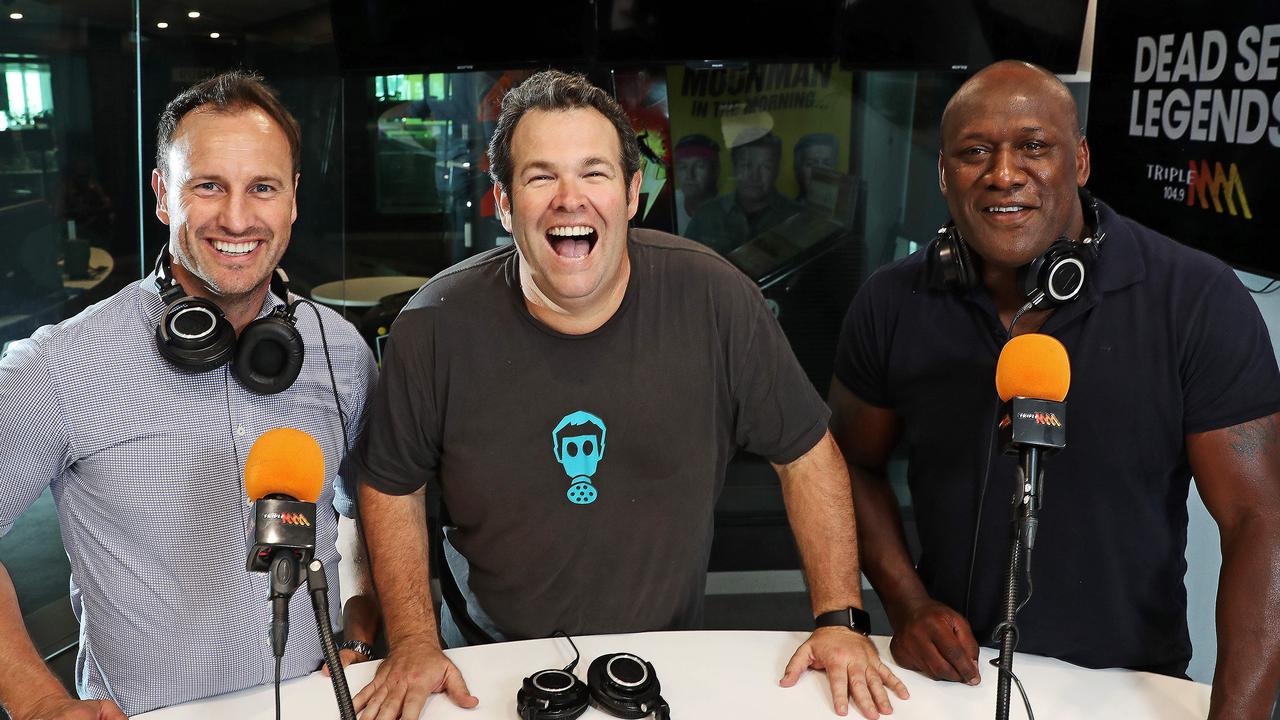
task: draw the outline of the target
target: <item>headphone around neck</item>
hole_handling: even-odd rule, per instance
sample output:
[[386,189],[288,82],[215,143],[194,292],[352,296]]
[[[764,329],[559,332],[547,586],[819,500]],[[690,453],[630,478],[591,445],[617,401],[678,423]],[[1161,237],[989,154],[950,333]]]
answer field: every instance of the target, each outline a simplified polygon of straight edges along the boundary
[[[1061,236],[1044,252],[1019,270],[1019,284],[1027,303],[1027,309],[1043,309],[1060,306],[1078,298],[1085,288],[1087,279],[1100,254],[1101,243],[1105,236],[1100,230],[1097,200],[1082,187],[1079,192],[1087,228],[1091,234],[1078,242]],[[966,291],[980,284],[980,257],[967,245],[952,221],[940,228],[926,250],[926,270],[930,287],[937,290]]]
[[233,359],[232,371],[247,389],[260,394],[276,394],[289,388],[299,375],[304,357],[304,344],[296,326],[295,309],[298,301],[289,302],[288,276],[281,268],[274,268],[271,278],[271,288],[284,302],[266,316],[256,319],[244,328],[237,339],[234,329],[219,306],[210,300],[188,294],[174,278],[168,246],[161,251],[155,266],[156,287],[166,308],[155,333],[157,347],[161,355],[178,368],[191,372],[206,372],[222,366]]

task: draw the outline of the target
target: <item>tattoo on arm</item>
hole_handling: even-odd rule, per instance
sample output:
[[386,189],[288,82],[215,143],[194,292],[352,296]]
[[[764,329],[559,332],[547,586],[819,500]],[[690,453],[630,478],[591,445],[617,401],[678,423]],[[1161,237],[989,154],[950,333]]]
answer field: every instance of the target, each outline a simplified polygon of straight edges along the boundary
[[1231,434],[1230,445],[1237,455],[1244,458],[1259,459],[1270,456],[1275,448],[1277,435],[1275,421],[1272,415],[1228,428]]

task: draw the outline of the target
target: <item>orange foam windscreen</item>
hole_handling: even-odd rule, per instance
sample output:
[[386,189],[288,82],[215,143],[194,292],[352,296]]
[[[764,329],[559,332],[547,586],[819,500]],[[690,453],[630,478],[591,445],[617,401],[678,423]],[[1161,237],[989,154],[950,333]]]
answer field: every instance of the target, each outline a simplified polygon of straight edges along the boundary
[[251,502],[272,494],[286,495],[300,501],[315,503],[321,494],[325,477],[323,452],[315,439],[306,432],[291,428],[276,428],[263,433],[251,447],[245,466],[245,491]]
[[1029,333],[1012,338],[1004,347],[999,357],[996,370],[996,387],[1000,398],[1006,402],[1017,396],[1060,402],[1065,399],[1070,385],[1070,367],[1066,348],[1055,338],[1046,334]]

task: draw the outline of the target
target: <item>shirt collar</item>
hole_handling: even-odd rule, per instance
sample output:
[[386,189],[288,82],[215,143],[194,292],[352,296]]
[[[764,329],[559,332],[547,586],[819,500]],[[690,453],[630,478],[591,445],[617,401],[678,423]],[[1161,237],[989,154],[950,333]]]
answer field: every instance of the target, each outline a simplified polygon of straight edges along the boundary
[[[144,310],[149,318],[155,323],[159,323],[164,314],[165,304],[160,297],[156,284],[156,274],[154,270],[139,282],[139,287],[142,291],[142,298]],[[265,317],[276,307],[285,304],[270,288],[264,298],[263,303],[255,319]]]

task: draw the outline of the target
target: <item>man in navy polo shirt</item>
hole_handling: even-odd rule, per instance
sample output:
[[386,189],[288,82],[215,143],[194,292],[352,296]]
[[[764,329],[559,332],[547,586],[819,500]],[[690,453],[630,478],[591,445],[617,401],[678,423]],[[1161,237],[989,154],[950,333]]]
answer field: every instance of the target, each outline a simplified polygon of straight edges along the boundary
[[[1030,310],[1011,331],[1054,335],[1068,348],[1073,376],[1067,402],[1071,422],[1067,448],[1047,460],[1044,503],[1035,555],[1034,595],[1018,616],[1019,649],[1091,667],[1127,667],[1183,676],[1191,655],[1184,588],[1187,496],[1191,476],[1222,533],[1223,563],[1218,599],[1218,655],[1210,717],[1268,717],[1280,679],[1280,449],[1276,442],[1280,381],[1269,337],[1254,303],[1228,266],[1143,227],[1098,202],[1095,215],[1080,194],[1091,172],[1089,153],[1069,91],[1051,74],[1031,64],[1005,61],[980,71],[954,94],[943,115],[938,177],[958,234],[975,261],[971,285],[941,289],[922,252],[880,270],[861,288],[844,323],[831,393],[832,427],[852,473],[863,570],[882,597],[895,631],[892,650],[897,663],[939,679],[979,683],[978,642],[988,642],[999,619],[1008,543],[1009,499],[1016,463],[992,441],[1000,402],[994,392],[994,368],[1014,314],[1026,303],[1018,272],[1062,236],[1074,241],[1105,235],[1080,297],[1062,307]],[[908,477],[923,551],[915,567],[906,546],[896,500],[885,478],[885,465],[900,439],[909,453]]]

